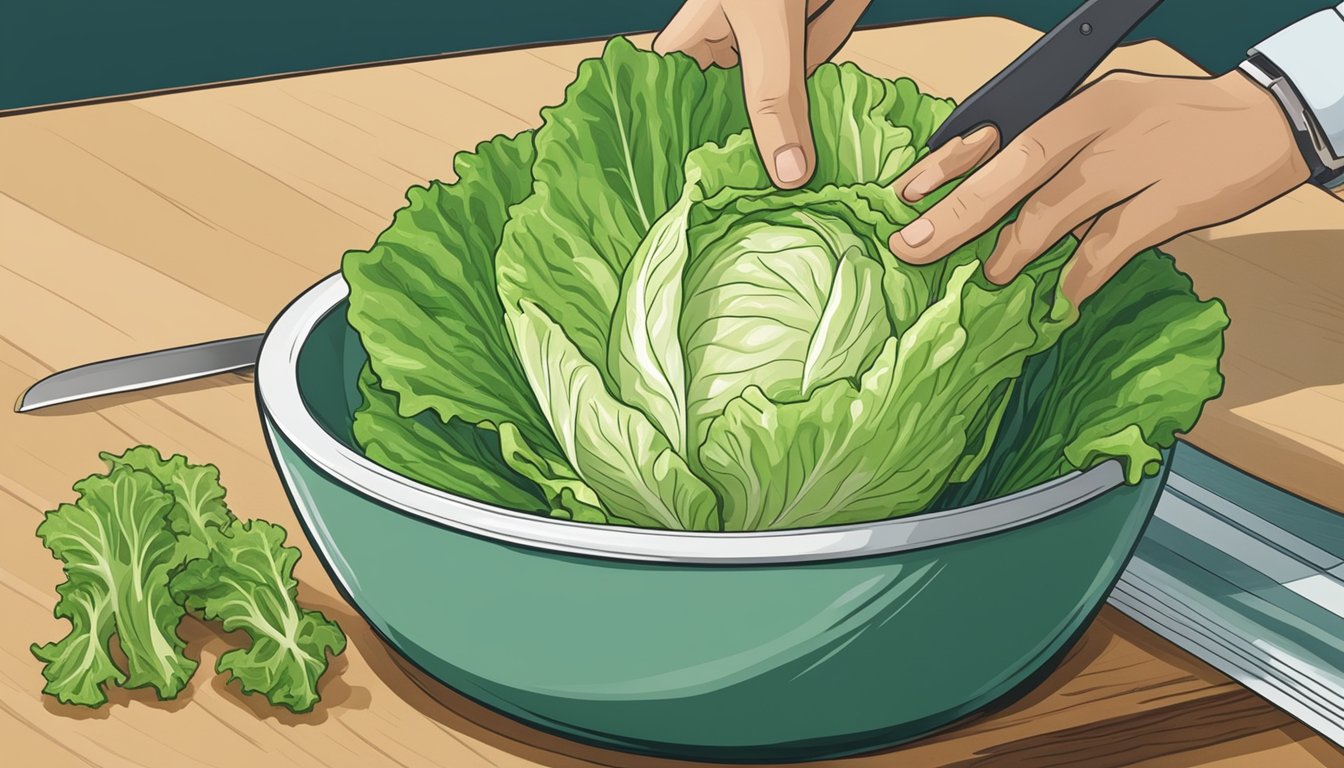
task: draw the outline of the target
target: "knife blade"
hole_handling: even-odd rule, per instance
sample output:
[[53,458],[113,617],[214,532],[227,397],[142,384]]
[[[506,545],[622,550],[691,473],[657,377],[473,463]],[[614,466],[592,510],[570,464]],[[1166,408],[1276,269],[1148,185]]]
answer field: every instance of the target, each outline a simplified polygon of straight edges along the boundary
[[1027,128],[1065,100],[1121,41],[1160,4],[1161,0],[1087,0],[1016,59],[962,102],[929,138],[929,150],[936,150],[955,137],[964,136],[985,125],[994,125],[999,133],[999,146],[1003,147]]
[[15,404],[15,410],[21,413],[79,400],[159,386],[227,372],[244,370],[255,366],[264,334],[255,334],[144,353],[87,364],[55,373],[40,380],[25,391]]

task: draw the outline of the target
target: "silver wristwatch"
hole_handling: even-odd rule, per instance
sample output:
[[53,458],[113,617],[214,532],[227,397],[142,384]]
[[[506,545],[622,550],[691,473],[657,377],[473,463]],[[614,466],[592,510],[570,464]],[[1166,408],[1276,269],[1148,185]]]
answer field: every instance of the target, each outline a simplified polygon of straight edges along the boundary
[[1328,9],[1312,15],[1286,28],[1255,47],[1239,69],[1273,94],[1280,103],[1294,130],[1300,149],[1311,171],[1311,181],[1330,187],[1344,182],[1344,73],[1334,60],[1338,51],[1344,48],[1344,4],[1337,9]]

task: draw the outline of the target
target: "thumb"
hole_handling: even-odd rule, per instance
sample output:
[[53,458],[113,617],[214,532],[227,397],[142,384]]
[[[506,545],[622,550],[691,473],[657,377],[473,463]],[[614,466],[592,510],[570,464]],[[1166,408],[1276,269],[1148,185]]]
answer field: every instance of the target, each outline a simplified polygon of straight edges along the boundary
[[796,188],[807,182],[815,168],[815,153],[808,115],[808,101],[805,83],[806,0],[779,0],[767,3],[759,0],[739,0],[723,4],[737,43],[742,68],[745,100],[757,146],[765,166],[775,184],[784,189]]

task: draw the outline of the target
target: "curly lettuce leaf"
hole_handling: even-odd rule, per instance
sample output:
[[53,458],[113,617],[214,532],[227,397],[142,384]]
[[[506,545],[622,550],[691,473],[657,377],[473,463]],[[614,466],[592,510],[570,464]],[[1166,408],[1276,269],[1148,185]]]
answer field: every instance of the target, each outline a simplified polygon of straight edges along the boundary
[[1162,450],[1173,446],[1177,434],[1193,428],[1205,403],[1222,391],[1223,377],[1218,369],[1228,317],[1221,302],[1199,300],[1188,277],[1177,269],[1171,257],[1151,249],[1138,255],[1081,307],[1078,322],[1064,332],[1056,346],[1030,360],[1018,382],[987,460],[963,487],[952,487],[937,506],[944,507],[1010,494],[1077,470],[1085,470],[1112,458],[1123,462],[1127,482],[1134,483],[1158,470]]
[[[816,170],[806,188],[819,191],[828,186],[849,186],[859,184],[888,185],[916,161],[924,142],[915,143],[915,132],[925,120],[931,121],[937,108],[937,100],[922,98],[916,94],[902,103],[902,92],[914,88],[908,80],[903,84],[866,74],[852,63],[820,65],[809,79],[810,117],[816,148]],[[900,108],[908,104],[908,115]]]
[[581,478],[565,458],[552,458],[534,449],[511,424],[501,425],[499,433],[500,447],[504,460],[512,470],[537,485],[550,505],[550,515],[557,518],[596,523],[611,522],[594,490]]
[[297,548],[284,546],[286,534],[284,528],[257,519],[230,526],[227,539],[206,558],[192,561],[172,581],[173,590],[188,608],[209,620],[220,621],[225,631],[243,631],[252,640],[250,647],[230,650],[219,657],[215,670],[239,681],[245,693],[262,693],[271,703],[298,712],[310,711],[318,701],[317,682],[328,667],[328,654],[337,655],[344,651],[347,640],[338,626],[319,612],[303,609],[297,605],[297,582],[291,573],[301,554]]
[[446,425],[432,413],[422,413],[409,419],[398,415],[396,395],[383,389],[370,366],[364,365],[357,386],[364,401],[354,414],[353,431],[356,439],[370,459],[422,483],[441,488],[452,488],[455,492],[473,499],[522,511],[546,512],[549,508],[541,489],[513,470],[501,457],[499,433],[468,424],[456,418]]
[[123,466],[149,473],[173,499],[174,503],[168,514],[169,527],[178,538],[177,563],[182,563],[205,556],[219,532],[235,519],[225,501],[226,492],[220,481],[219,469],[212,464],[196,465],[190,463],[184,455],[176,454],[166,459],[153,446],[141,445],[127,450],[119,456],[104,451],[98,455],[110,469]]
[[[615,38],[607,46],[601,58],[584,61],[562,104],[542,111],[543,126],[537,131],[534,194],[511,212],[498,255],[498,287],[506,310],[527,299],[560,324],[578,351],[606,377],[608,338],[624,270],[651,227],[680,197],[683,179],[683,162],[690,151],[706,143],[721,141],[748,125],[738,71],[713,68],[702,71],[692,59],[679,53],[664,57],[636,49],[627,39]],[[525,363],[536,350],[518,350]]]
[[115,623],[112,597],[100,581],[83,571],[71,572],[67,581],[57,587],[58,600],[53,615],[69,620],[71,631],[60,640],[40,645],[34,643],[30,651],[45,664],[42,673],[47,682],[42,690],[63,703],[95,707],[107,702],[106,685],[123,685],[127,679],[109,655],[109,644],[115,629]]
[[454,160],[457,182],[410,188],[407,203],[368,251],[348,251],[341,266],[350,289],[349,322],[357,330],[383,388],[397,395],[398,414],[409,419],[429,409],[446,425],[456,418],[471,425],[513,423],[531,444],[559,456],[507,338],[495,284],[495,253],[511,207],[531,193],[534,152],[531,131],[512,138],[499,137],[478,146],[475,153],[459,153]]
[[[185,643],[176,632],[185,610],[172,597],[168,585],[170,571],[177,566],[178,545],[168,520],[176,501],[149,473],[118,465],[107,475],[94,475],[74,484],[79,499],[47,513],[36,531],[46,547],[63,563],[68,580],[60,587],[55,616],[70,619],[73,631],[62,641],[32,648],[34,655],[48,664],[43,672],[48,681],[45,691],[63,701],[95,706],[107,700],[101,686],[110,681],[132,688],[152,686],[161,699],[176,697],[198,665],[183,654]],[[114,632],[127,663],[124,679],[107,654],[107,645]]]

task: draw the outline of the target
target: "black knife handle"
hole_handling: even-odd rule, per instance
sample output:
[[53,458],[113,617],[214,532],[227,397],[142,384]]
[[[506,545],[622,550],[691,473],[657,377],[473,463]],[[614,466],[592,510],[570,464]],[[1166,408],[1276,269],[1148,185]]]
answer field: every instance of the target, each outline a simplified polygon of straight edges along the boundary
[[1001,148],[1067,98],[1133,28],[1159,4],[1162,0],[1087,0],[1004,69],[960,104],[927,142],[932,151],[955,137],[963,136],[985,125],[994,125],[998,130]]

